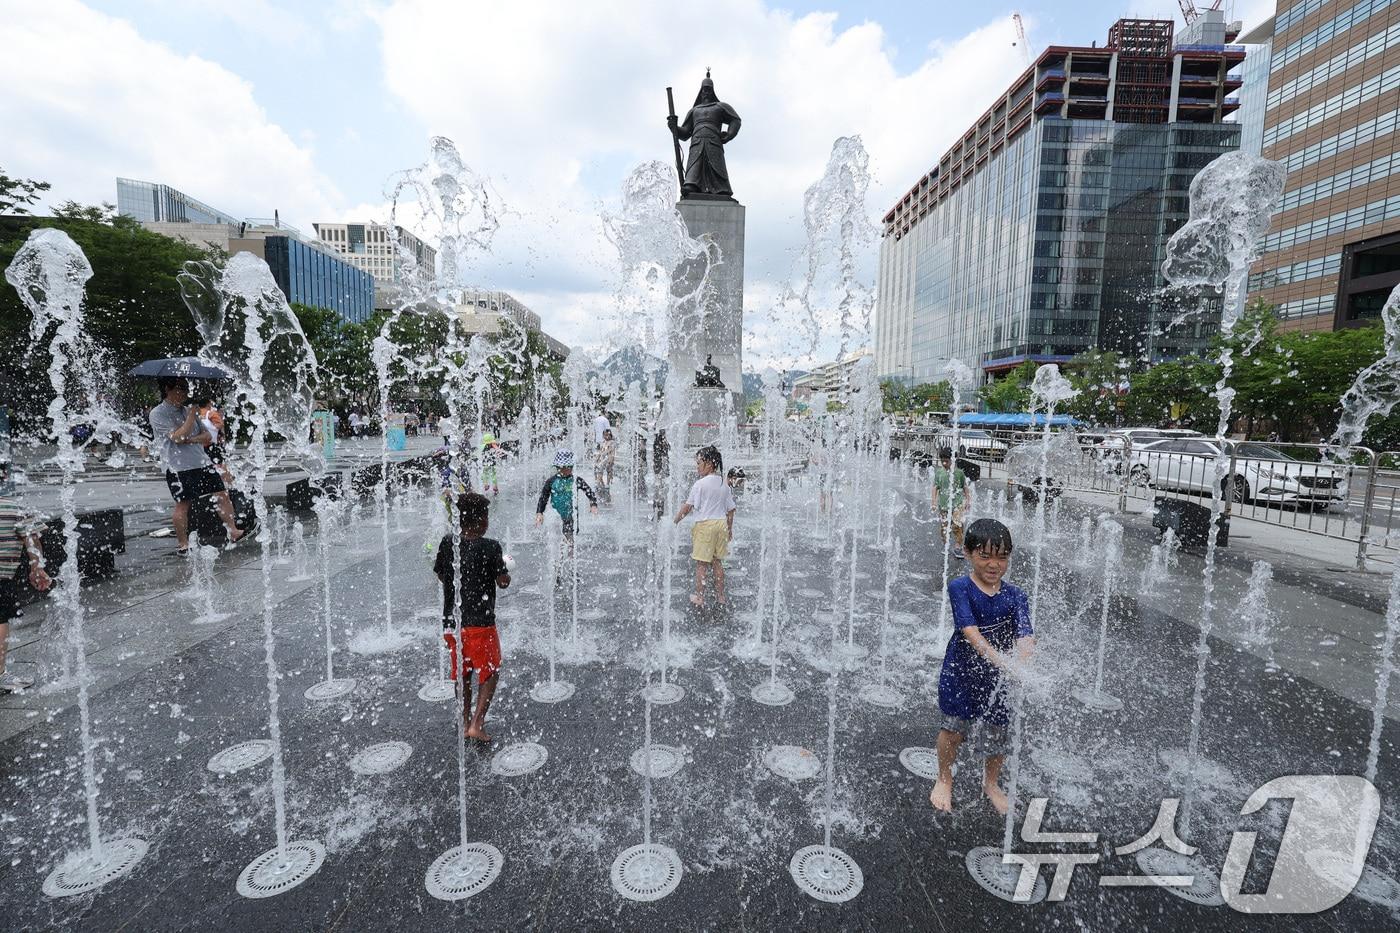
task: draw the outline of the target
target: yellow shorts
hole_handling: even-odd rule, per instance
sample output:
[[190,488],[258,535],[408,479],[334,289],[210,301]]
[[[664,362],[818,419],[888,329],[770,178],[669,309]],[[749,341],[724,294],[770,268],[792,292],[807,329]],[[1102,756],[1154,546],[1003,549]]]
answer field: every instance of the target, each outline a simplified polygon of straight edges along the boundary
[[729,537],[727,521],[723,519],[697,521],[692,527],[692,559],[704,563],[709,563],[726,557]]

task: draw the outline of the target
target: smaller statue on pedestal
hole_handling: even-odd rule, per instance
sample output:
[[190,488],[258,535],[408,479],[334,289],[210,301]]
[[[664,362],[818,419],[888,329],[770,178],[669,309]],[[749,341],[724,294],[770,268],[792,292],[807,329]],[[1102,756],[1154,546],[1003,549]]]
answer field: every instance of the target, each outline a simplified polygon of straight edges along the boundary
[[712,363],[712,356],[707,354],[705,365],[696,372],[695,388],[726,388],[722,381],[719,368]]

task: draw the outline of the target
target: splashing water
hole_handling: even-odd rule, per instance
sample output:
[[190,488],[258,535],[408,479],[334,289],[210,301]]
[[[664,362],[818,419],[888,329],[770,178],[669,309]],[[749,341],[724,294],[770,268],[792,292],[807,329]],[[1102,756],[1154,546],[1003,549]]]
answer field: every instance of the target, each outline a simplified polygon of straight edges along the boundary
[[1260,560],[1253,563],[1247,583],[1246,594],[1239,606],[1238,614],[1243,630],[1239,638],[1245,645],[1262,646],[1270,643],[1272,630],[1278,618],[1269,601],[1269,594],[1273,581],[1273,567],[1269,562]]
[[[237,457],[243,466],[233,471],[250,494],[256,515],[268,516],[265,484],[272,465],[268,440],[270,433],[284,438],[282,457],[315,458],[309,441],[317,361],[293,311],[278,288],[266,263],[251,253],[233,255],[222,270],[210,262],[188,263],[178,279],[181,291],[203,341],[200,358],[229,372],[235,388],[229,405],[252,430],[247,445]],[[262,610],[268,703],[268,729],[272,747],[272,783],[278,854],[282,858],[287,850],[286,809],[286,776],[282,749],[277,666],[273,625],[271,536],[265,521],[258,533],[262,579]]]
[[[866,200],[870,182],[868,154],[859,135],[835,139],[822,177],[805,191],[803,219],[807,239],[800,258],[805,268],[805,277],[799,291],[790,285],[783,294],[783,306],[795,305],[803,313],[798,325],[807,331],[811,343],[806,352],[816,354],[823,332],[835,323],[842,338],[838,358],[845,356],[857,331],[867,332],[875,293],[859,276],[863,250],[876,240],[876,230],[868,211]],[[830,308],[835,310],[835,320],[831,320]]]
[[[1221,331],[1229,334],[1238,318],[1238,307],[1251,262],[1259,255],[1259,245],[1281,203],[1286,174],[1283,164],[1236,151],[1217,158],[1198,173],[1190,188],[1190,220],[1170,238],[1162,271],[1169,283],[1175,288],[1210,287],[1222,292]],[[1207,534],[1198,656],[1188,748],[1188,773],[1180,836],[1188,837],[1193,811],[1206,671],[1214,608],[1214,580],[1217,534]],[[1218,437],[1228,433],[1235,390],[1228,386],[1234,360],[1229,346],[1222,346],[1219,358],[1222,373],[1214,392],[1219,408]],[[1221,512],[1222,488],[1229,456],[1222,443],[1214,461],[1209,529],[1215,529]]]
[[[99,355],[92,351],[85,336],[83,304],[86,284],[94,272],[84,253],[67,234],[52,228],[33,230],[5,271],[5,280],[15,288],[31,317],[30,337],[36,347],[48,339],[50,385],[54,395],[47,409],[57,449],[54,459],[62,473],[60,499],[64,530],[64,565],[57,582],[54,612],[63,628],[67,653],[77,681],[82,768],[89,850],[70,856],[56,871],[100,875],[104,852],[98,810],[99,789],[90,706],[92,676],[87,660],[84,614],[79,582],[79,531],[75,502],[76,475],[84,466],[83,447],[74,442],[71,426],[89,420],[98,426],[94,436],[110,440],[115,430],[133,437],[137,433],[120,422],[102,406],[100,388],[106,377]],[[72,416],[68,396],[71,385],[87,400],[87,408]],[[114,840],[113,845],[133,844],[144,854],[146,844],[139,840]]]

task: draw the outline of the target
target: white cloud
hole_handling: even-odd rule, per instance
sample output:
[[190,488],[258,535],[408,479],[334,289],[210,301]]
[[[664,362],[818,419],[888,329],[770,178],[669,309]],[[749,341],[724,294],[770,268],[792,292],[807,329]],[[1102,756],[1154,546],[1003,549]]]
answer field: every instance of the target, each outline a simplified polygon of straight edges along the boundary
[[821,174],[835,137],[859,133],[872,154],[871,216],[878,218],[994,100],[1023,68],[1006,16],[963,38],[939,44],[910,74],[896,71],[883,29],[869,21],[841,29],[834,13],[796,17],[755,0],[718,0],[702,5],[620,0],[605,4],[463,4],[445,0],[397,0],[378,13],[386,84],[432,133],[451,137],[477,171],[493,178],[515,213],[503,226],[492,258],[482,261],[479,274],[529,294],[545,322],[569,343],[589,342],[608,331],[580,306],[606,313],[614,283],[614,256],[598,220],[601,199],[611,202],[629,168],[645,159],[672,159],[664,121],[666,84],[675,85],[677,109],[683,116],[708,65],[713,67],[718,94],[743,116],[743,130],[726,152],[737,196],[748,208],[746,264],[752,355],[782,356],[783,336],[760,317],[802,245],[801,194]]
[[302,224],[319,218],[341,199],[334,183],[316,168],[312,148],[297,143],[283,128],[270,121],[247,82],[222,66],[145,39],[129,24],[68,0],[37,4],[0,0],[0,21],[6,22],[6,54],[0,57],[0,83],[9,90],[0,97],[0,122],[5,134],[4,166],[12,173],[51,181],[53,202],[70,199],[86,203],[115,200],[115,178],[119,175],[170,184],[219,208],[239,214],[270,215],[274,207]]

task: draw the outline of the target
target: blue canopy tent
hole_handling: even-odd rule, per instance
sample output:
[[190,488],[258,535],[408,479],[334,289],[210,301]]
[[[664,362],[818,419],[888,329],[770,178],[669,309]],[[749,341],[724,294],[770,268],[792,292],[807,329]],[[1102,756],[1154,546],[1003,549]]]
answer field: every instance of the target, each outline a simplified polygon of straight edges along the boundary
[[[967,412],[959,416],[958,423],[960,427],[971,427],[998,430],[1013,430],[1045,427],[1046,417],[1043,413],[1030,414],[1022,413],[989,413]],[[1055,415],[1050,420],[1050,428],[1068,428],[1080,426],[1084,423],[1068,415]]]

